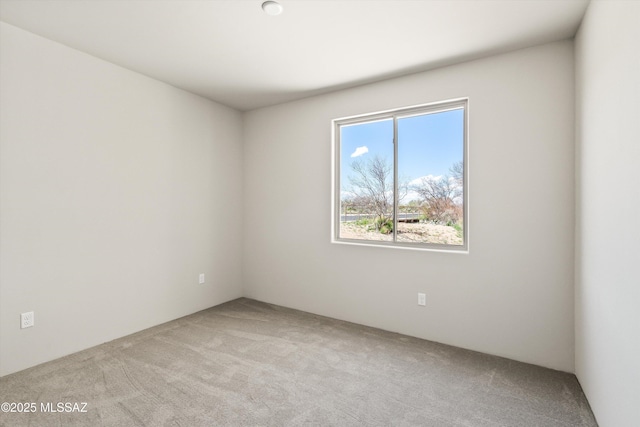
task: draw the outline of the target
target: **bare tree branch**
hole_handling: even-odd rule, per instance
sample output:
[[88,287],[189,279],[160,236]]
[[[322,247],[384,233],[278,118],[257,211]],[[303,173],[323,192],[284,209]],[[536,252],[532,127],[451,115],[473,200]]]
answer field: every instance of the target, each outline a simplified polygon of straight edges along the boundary
[[428,219],[436,223],[458,222],[462,215],[462,205],[457,203],[462,195],[462,175],[457,173],[462,171],[462,162],[454,164],[450,169],[453,173],[453,177],[448,176],[432,177],[423,177],[418,184],[413,186],[412,190],[418,194],[422,200],[422,211]]
[[384,220],[392,217],[394,199],[393,198],[393,183],[392,166],[386,161],[378,156],[371,159],[354,161],[351,165],[353,174],[348,177],[352,187],[351,191],[354,195],[354,200],[358,200],[361,207],[375,214],[377,218]]
[[454,163],[449,169],[449,170],[452,175],[453,179],[455,179],[456,183],[461,187],[463,186],[464,176],[464,166],[463,161],[461,161]]

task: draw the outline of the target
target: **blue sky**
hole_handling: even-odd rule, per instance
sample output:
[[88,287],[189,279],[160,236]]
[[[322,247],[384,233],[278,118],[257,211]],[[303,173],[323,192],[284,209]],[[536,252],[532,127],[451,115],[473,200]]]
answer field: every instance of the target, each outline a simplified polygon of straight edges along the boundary
[[[398,119],[398,163],[400,179],[409,181],[428,176],[450,175],[449,168],[455,163],[463,160],[463,127],[464,113],[462,109],[448,111]],[[348,177],[351,173],[351,163],[355,160],[367,160],[377,155],[386,159],[392,166],[393,162],[393,120],[380,121],[341,127],[341,161],[342,189],[350,187]]]

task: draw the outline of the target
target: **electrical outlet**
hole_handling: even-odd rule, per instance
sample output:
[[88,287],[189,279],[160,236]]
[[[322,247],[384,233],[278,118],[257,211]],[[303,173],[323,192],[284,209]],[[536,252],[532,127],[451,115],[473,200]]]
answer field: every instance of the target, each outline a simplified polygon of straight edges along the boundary
[[205,282],[205,274],[203,273],[202,272],[199,276],[199,284],[204,284]]
[[21,314],[21,329],[22,329],[34,326],[35,320],[34,316],[34,312],[27,312]]
[[418,305],[421,306],[426,306],[426,294],[424,293],[418,293]]

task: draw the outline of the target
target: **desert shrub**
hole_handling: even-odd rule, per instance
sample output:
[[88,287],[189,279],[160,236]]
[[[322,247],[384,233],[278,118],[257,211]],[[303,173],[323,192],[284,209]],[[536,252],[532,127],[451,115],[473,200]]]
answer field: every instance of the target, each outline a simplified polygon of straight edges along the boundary
[[371,224],[372,222],[373,221],[369,218],[365,218],[367,217],[363,218],[362,218],[355,221],[355,224],[359,226],[367,226]]
[[450,225],[448,224],[446,224],[452,227],[456,230],[457,237],[462,238],[463,236],[463,229],[461,224],[459,223],[454,223]]
[[379,230],[381,234],[389,234],[393,232],[393,221],[388,218],[380,217],[376,219],[376,226],[377,230]]

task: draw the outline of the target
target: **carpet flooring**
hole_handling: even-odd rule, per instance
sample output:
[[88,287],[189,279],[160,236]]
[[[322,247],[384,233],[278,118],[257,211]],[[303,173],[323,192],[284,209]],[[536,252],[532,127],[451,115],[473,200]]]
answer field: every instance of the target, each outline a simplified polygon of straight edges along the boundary
[[396,426],[597,426],[587,401],[574,375],[474,352],[242,298],[87,350],[0,378],[0,402],[36,403],[36,411],[31,413],[0,413],[0,426]]

